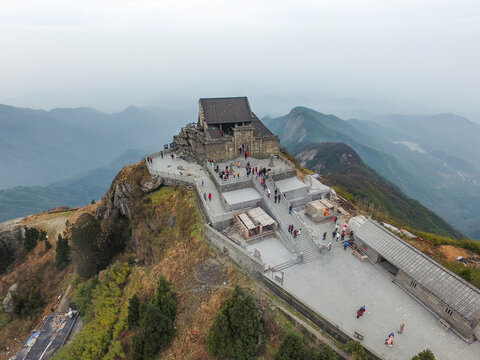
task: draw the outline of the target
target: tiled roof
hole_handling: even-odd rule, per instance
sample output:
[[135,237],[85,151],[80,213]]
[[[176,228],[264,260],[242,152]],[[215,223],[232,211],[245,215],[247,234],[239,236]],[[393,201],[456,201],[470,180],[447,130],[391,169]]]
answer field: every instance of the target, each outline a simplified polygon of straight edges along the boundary
[[355,231],[356,237],[377,252],[385,259],[395,266],[403,271],[423,287],[441,300],[451,308],[469,320],[475,320],[480,314],[480,290],[478,289],[439,264],[412,246],[390,232],[372,220],[368,220]]
[[256,115],[252,113],[252,121],[254,128],[254,136],[269,136],[273,135],[269,129],[260,121]]
[[232,97],[230,98],[201,98],[199,101],[203,111],[205,120],[207,124],[242,123],[248,123],[252,121],[252,114],[247,97]]

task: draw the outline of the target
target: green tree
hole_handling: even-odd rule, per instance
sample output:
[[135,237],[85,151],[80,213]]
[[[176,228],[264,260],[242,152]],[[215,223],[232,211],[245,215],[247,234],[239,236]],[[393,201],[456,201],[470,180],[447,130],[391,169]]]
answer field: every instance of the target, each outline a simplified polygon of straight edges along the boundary
[[144,360],[143,355],[144,343],[140,336],[134,334],[134,335],[131,336],[131,356],[130,356],[132,360]]
[[174,321],[177,313],[177,305],[171,286],[170,282],[161,274],[158,282],[156,295],[152,302],[155,305],[160,309],[161,313],[165,315]]
[[35,287],[29,291],[29,295],[27,297],[23,297],[17,294],[13,294],[14,313],[18,316],[23,317],[27,317],[35,313],[38,309],[44,305],[44,302],[39,289]]
[[297,333],[289,331],[286,334],[275,356],[275,360],[305,360],[305,347],[301,335]]
[[45,249],[47,253],[52,247],[52,246],[48,239],[45,239]]
[[24,228],[25,232],[25,236],[23,242],[24,248],[28,251],[29,251],[33,250],[36,246],[38,242],[39,236],[39,231],[35,228],[29,228],[25,226]]
[[250,359],[254,357],[263,350],[264,342],[264,328],[261,319],[261,315],[256,302],[252,295],[244,291],[241,287],[237,285],[231,297],[226,302],[224,306],[217,315],[215,322],[207,336],[207,344],[209,351],[212,355],[216,355],[222,358],[229,358],[233,360],[240,359]]
[[56,253],[55,262],[57,270],[63,270],[68,264],[70,260],[70,248],[68,242],[68,238],[64,237],[62,237],[59,233],[56,248]]
[[427,349],[419,353],[412,358],[412,360],[435,360],[435,357],[433,353],[430,349]]
[[366,354],[365,350],[359,341],[352,341],[354,340],[347,342],[345,346],[345,351],[348,353],[352,354],[356,360],[367,360],[368,358],[367,354]]
[[144,344],[143,355],[145,360],[154,359],[156,354],[167,345],[174,332],[173,322],[167,316],[162,313],[158,307],[152,304],[148,304],[146,307],[146,312],[143,320],[142,329],[142,340]]
[[97,265],[98,261],[98,255],[97,238],[101,232],[101,227],[99,221],[92,215],[88,213],[83,213],[77,220],[72,229],[71,241],[73,246],[72,259],[74,266],[79,275],[85,279],[89,278],[97,273],[98,269]]
[[140,306],[140,301],[137,295],[135,294],[129,299],[128,312],[128,316],[127,320],[128,326],[131,330],[132,329],[139,325],[140,318],[140,314],[139,310]]

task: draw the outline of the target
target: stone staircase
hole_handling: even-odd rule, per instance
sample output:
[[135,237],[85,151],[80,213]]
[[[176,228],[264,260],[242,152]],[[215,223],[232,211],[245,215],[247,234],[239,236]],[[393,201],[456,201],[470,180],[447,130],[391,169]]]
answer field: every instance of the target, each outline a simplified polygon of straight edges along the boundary
[[[271,204],[278,218],[282,220],[280,225],[286,226],[285,230],[289,236],[290,235],[303,255],[304,263],[320,259],[320,254],[319,250],[311,238],[308,234],[308,229],[304,228],[298,215],[293,212],[289,214],[288,204],[285,199],[281,199],[281,201],[276,203],[274,201],[274,193],[275,187],[269,178],[266,183],[271,192],[270,198],[267,198],[266,192],[262,190],[262,194],[265,200]],[[288,226],[293,224],[295,229],[301,229],[301,234],[294,238],[288,232]]]

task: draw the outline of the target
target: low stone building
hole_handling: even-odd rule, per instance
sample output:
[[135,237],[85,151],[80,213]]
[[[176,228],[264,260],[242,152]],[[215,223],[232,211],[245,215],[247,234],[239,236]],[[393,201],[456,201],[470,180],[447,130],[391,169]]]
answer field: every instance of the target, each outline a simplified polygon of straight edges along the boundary
[[194,159],[200,162],[204,160],[225,161],[233,159],[239,156],[243,156],[244,152],[248,152],[250,156],[257,158],[267,158],[272,155],[278,155],[280,150],[280,142],[278,136],[272,134],[251,110],[247,97],[232,97],[230,98],[203,98],[199,100],[199,115],[197,124],[190,124],[182,129],[178,135],[174,136],[174,144],[178,151],[186,158]]
[[358,216],[351,219],[348,225],[349,230],[354,232],[355,242],[360,251],[366,254],[373,263],[378,263],[393,275],[394,281],[426,306],[440,318],[442,323],[448,328],[450,327],[466,341],[470,342],[480,338],[480,290],[438,263],[402,239],[396,236],[379,224],[362,216]]

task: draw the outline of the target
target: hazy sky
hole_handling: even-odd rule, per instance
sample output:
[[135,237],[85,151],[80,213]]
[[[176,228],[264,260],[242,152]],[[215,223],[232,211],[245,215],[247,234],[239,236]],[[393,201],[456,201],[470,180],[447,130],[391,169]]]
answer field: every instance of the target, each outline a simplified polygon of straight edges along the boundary
[[319,111],[360,109],[389,112],[401,111],[420,112],[450,111],[480,114],[480,1],[407,0],[227,1],[65,0],[0,0],[0,102],[17,105],[47,108],[59,106],[91,106],[108,111],[119,110],[131,104],[173,106],[189,103],[195,109],[197,97],[246,95],[263,111],[281,111],[289,105],[316,105]]

